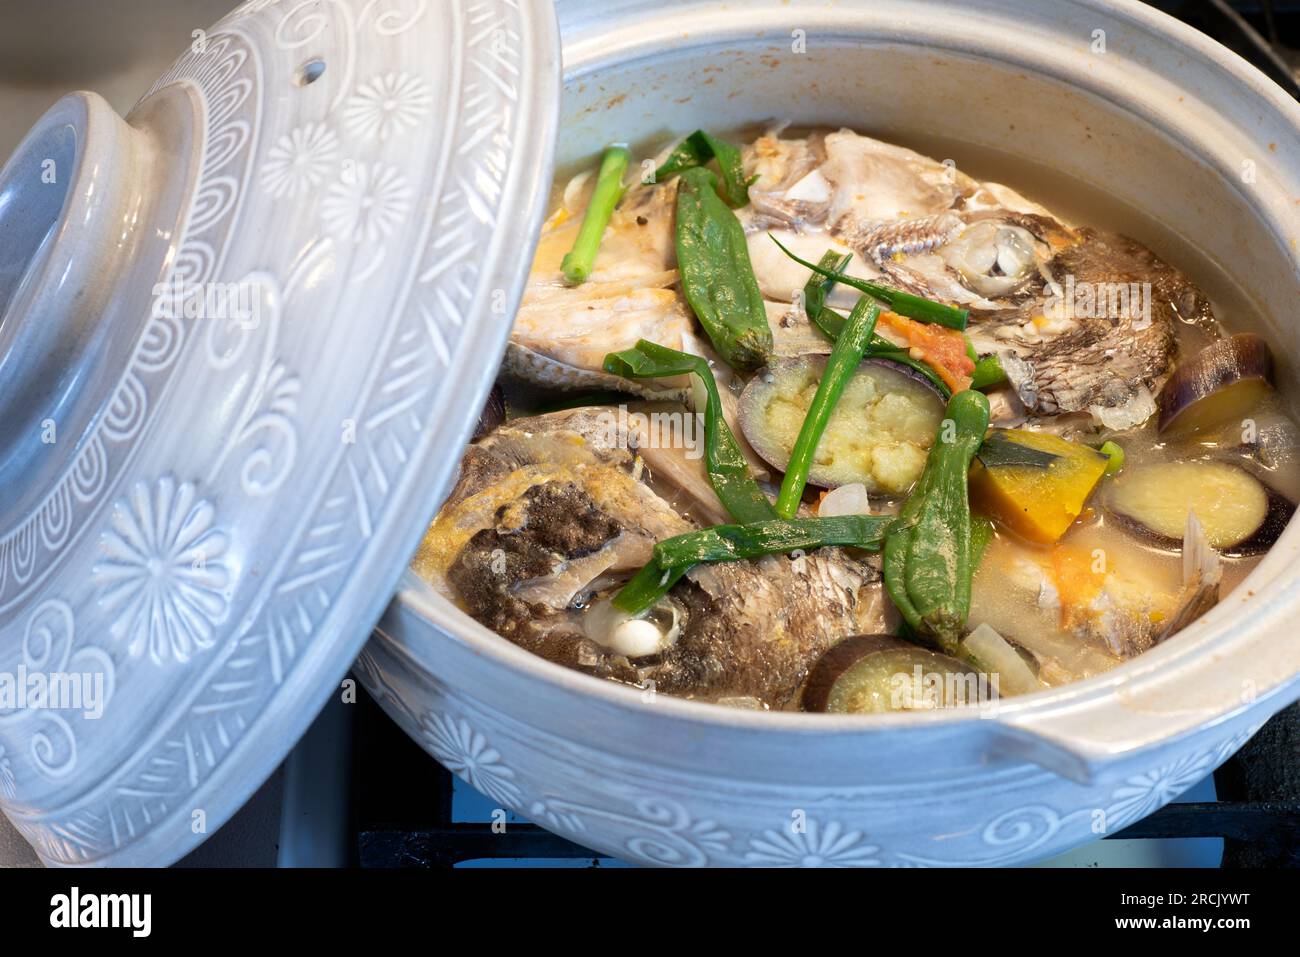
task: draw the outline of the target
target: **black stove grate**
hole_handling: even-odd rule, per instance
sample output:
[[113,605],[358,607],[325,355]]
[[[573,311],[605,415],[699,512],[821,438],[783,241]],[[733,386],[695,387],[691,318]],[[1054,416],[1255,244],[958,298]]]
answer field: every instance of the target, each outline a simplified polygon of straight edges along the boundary
[[1214,38],[1250,62],[1293,95],[1300,97],[1300,2],[1293,0],[1161,0],[1152,3]]

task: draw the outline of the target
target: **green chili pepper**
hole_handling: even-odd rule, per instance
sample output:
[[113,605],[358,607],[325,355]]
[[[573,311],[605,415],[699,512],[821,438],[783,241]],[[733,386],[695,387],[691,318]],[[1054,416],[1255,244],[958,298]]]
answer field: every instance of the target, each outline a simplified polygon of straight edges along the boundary
[[842,333],[836,341],[791,453],[776,505],[777,514],[786,519],[793,518],[798,509],[817,448],[836,405],[847,383],[862,360],[864,352],[873,333],[880,309],[870,297],[862,297],[855,306]]
[[984,533],[973,536],[967,482],[969,468],[987,429],[990,412],[987,397],[975,390],[964,390],[950,398],[945,418],[918,485],[904,505],[885,542],[883,567],[886,587],[904,619],[915,632],[933,638],[945,652],[952,653],[960,640],[969,611],[971,582],[974,569],[974,548]]
[[723,416],[720,397],[712,371],[704,358],[677,351],[642,339],[634,348],[607,355],[603,364],[604,371],[626,378],[658,378],[693,374],[699,378],[707,395],[705,413],[705,464],[712,485],[724,507],[738,522],[753,522],[777,517],[773,506],[751,475],[748,464]]
[[765,364],[773,348],[773,339],[761,291],[752,270],[744,228],[716,192],[716,176],[706,169],[696,168],[683,173],[676,204],[676,251],[683,292],[697,318],[722,358],[737,371],[752,371]]
[[692,566],[702,563],[738,560],[836,545],[850,546],[872,551],[878,550],[894,520],[892,516],[851,515],[822,518],[785,520],[777,519],[746,524],[723,525],[685,534],[657,543],[652,561],[640,570],[612,600],[614,606],[632,615],[642,614],[662,598]]
[[687,170],[704,166],[712,159],[716,159],[722,176],[723,186],[719,192],[726,203],[733,208],[739,208],[749,204],[748,188],[758,177],[745,178],[741,150],[729,143],[716,138],[702,130],[698,130],[680,143],[655,173],[655,181],[660,182]]
[[655,559],[661,568],[674,569],[699,563],[737,560],[838,545],[874,550],[880,547],[887,529],[893,521],[893,516],[847,515],[822,518],[782,519],[746,524],[721,525],[667,539],[655,545]]
[[800,258],[769,234],[769,236],[788,257],[816,273],[822,275],[854,288],[883,302],[895,313],[920,321],[964,331],[970,314],[967,310],[941,304],[879,284],[844,275]]
[[983,391],[1004,384],[1007,380],[1006,374],[997,355],[989,355],[977,359],[975,365],[970,388]]
[[561,268],[566,281],[575,285],[585,282],[594,267],[601,240],[615,208],[624,194],[625,188],[622,184],[622,178],[630,159],[630,151],[624,146],[613,146],[606,151],[602,160],[596,186],[572,250],[562,260]]

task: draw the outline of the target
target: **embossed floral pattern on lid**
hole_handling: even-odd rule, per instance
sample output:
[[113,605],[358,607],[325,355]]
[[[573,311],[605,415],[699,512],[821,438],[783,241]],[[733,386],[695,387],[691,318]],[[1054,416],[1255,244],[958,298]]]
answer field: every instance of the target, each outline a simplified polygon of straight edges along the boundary
[[[479,409],[508,329],[489,320],[493,294],[505,290],[507,310],[521,294],[528,258],[499,223],[535,232],[544,201],[530,186],[549,177],[560,78],[558,33],[550,7],[528,0],[255,0],[203,31],[123,121],[100,98],[73,96],[41,122],[52,129],[98,109],[78,130],[78,149],[113,162],[80,164],[69,191],[111,199],[102,219],[124,236],[120,261],[77,250],[110,303],[85,350],[105,358],[86,375],[53,376],[84,415],[73,424],[58,411],[58,439],[38,451],[48,482],[0,500],[0,647],[19,647],[34,610],[33,635],[65,636],[67,661],[104,671],[117,691],[102,721],[37,712],[0,713],[0,804],[46,863],[158,865],[173,862],[231,815],[282,759],[318,710],[320,692],[342,677],[390,595],[451,471],[445,448]],[[447,725],[437,731],[473,772],[509,796],[509,778],[474,741]],[[71,253],[77,229],[56,230],[55,253]],[[207,832],[191,827],[195,808],[204,809]],[[118,189],[89,181],[97,169]]]
[[211,503],[198,498],[195,486],[165,475],[152,486],[139,482],[128,497],[113,508],[112,530],[103,535],[104,560],[94,566],[93,579],[100,589],[100,604],[112,618],[111,632],[135,658],[146,654],[157,664],[187,661],[194,653],[213,647],[216,629],[228,606],[225,592],[231,578],[222,560],[228,544],[225,534],[215,526],[215,510]]

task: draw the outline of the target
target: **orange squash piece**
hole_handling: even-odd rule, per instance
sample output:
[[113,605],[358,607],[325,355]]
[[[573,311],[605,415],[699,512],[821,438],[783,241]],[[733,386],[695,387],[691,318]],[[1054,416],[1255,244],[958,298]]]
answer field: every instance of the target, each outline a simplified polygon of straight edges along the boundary
[[990,454],[988,466],[978,458],[970,471],[969,484],[972,504],[997,523],[1030,541],[1045,544],[1055,543],[1076,520],[1105,472],[1108,457],[1086,446],[1050,434],[1023,430],[993,430],[990,436],[1052,457],[1044,464],[1033,465],[999,461]]

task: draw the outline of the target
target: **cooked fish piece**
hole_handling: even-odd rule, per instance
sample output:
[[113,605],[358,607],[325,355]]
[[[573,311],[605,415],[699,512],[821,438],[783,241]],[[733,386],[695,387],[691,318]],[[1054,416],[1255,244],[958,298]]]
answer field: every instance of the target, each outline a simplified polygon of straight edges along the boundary
[[826,159],[823,135],[815,135],[804,139],[784,138],[771,131],[746,147],[743,152],[746,174],[759,177],[749,189],[750,205],[737,212],[748,231],[785,226],[804,226],[824,221],[827,206],[831,197],[831,188],[819,169]]
[[1033,215],[1002,209],[983,209],[972,212],[947,212],[921,220],[886,225],[873,231],[866,239],[867,250],[888,278],[886,283],[918,295],[967,307],[975,317],[1015,308],[1040,293],[1051,280],[1050,265],[1054,256],[1075,241],[1075,234],[1048,216]]
[[884,596],[878,564],[849,557],[844,550],[827,547],[801,557],[773,556],[756,561],[731,562],[695,569],[672,593],[687,609],[686,623],[674,646],[644,674],[660,692],[691,697],[756,699],[769,708],[784,708],[797,693],[813,664],[829,648],[849,635],[886,631],[894,614]]
[[1047,266],[1054,283],[1008,314],[976,320],[970,334],[977,348],[1000,353],[1011,382],[1025,407],[1038,415],[1086,412],[1105,427],[1119,431],[1139,425],[1155,412],[1154,395],[1172,365],[1177,349],[1174,323],[1212,321],[1211,306],[1196,286],[1142,245],[1125,237],[1085,228],[1077,231],[1078,240],[1062,249]]
[[[1209,303],[1193,284],[1137,241],[1093,230],[1071,228],[1042,207],[1001,184],[979,182],[950,166],[906,149],[843,130],[816,139],[784,141],[772,134],[757,140],[749,155],[753,168],[769,167],[774,183],[750,190],[760,196],[748,218],[751,260],[764,295],[775,303],[795,302],[810,273],[776,249],[770,234],[804,259],[815,261],[828,249],[855,253],[848,273],[926,297],[967,307],[972,313],[971,339],[980,351],[1001,354],[1025,417],[1035,420],[1081,413],[1109,429],[1125,429],[1141,423],[1154,411],[1154,393],[1176,354],[1174,321],[1211,322]],[[778,354],[815,345],[816,332],[774,306]],[[1092,309],[1076,309],[1076,289],[1094,293]],[[1130,304],[1118,309],[1097,309],[1098,297]],[[857,295],[850,288],[838,287],[842,309]]]
[[576,239],[590,194],[590,174],[580,174],[566,191],[565,200],[544,226],[521,307],[515,320],[503,366],[506,373],[534,384],[557,389],[600,389],[623,391],[649,398],[681,398],[684,381],[634,382],[601,371],[606,354],[629,348],[642,337],[681,350],[695,322],[675,286],[678,280],[673,231],[676,184],[638,184],[630,188],[606,229],[591,278],[579,287],[565,283],[560,265]]
[[[642,481],[644,467],[610,409],[583,408],[512,421],[468,448],[462,460],[459,480],[426,535],[411,568],[446,594],[461,598],[476,617],[500,631],[513,629],[521,620],[543,612],[560,615],[581,587],[607,573],[636,569],[649,560],[654,543],[695,527]],[[477,580],[466,572],[478,571],[477,562],[488,570]],[[517,600],[520,587],[532,592],[525,603]]]
[[820,171],[833,190],[825,218],[828,228],[851,245],[857,246],[879,226],[921,219],[951,210],[962,196],[976,191],[978,184],[952,165],[938,162],[915,151],[860,135],[847,129],[825,136],[826,161]]
[[685,380],[649,380],[637,383],[602,371],[605,355],[632,347],[642,338],[679,350],[685,346],[693,328],[693,320],[680,297],[672,290],[660,288],[639,288],[608,297],[550,295],[538,301],[525,301],[518,313],[503,366],[504,372],[543,386],[560,389],[605,389],[628,392],[650,398],[679,398],[685,395]]
[[1220,556],[1210,547],[1196,516],[1189,514],[1185,537],[1181,576],[1166,563],[1146,562],[1103,529],[1084,530],[1047,551],[1026,547],[1006,538],[991,544],[973,583],[970,628],[985,623],[1027,649],[1061,681],[1095,675],[1145,651],[1183,629],[1217,602],[1223,573]]
[[[666,478],[651,475],[641,455],[626,448],[627,435],[612,427],[608,409],[587,408],[512,422],[470,447],[463,460],[460,479],[429,530],[411,567],[481,622],[523,648],[568,667],[669,694],[712,699],[750,699],[766,707],[783,707],[792,699],[815,659],[841,637],[885,628],[886,605],[877,567],[840,549],[822,549],[807,555],[728,563],[694,569],[631,635],[607,601],[619,584],[649,560],[655,542],[696,527],[651,485]],[[656,639],[648,645],[640,640],[648,627]]]

